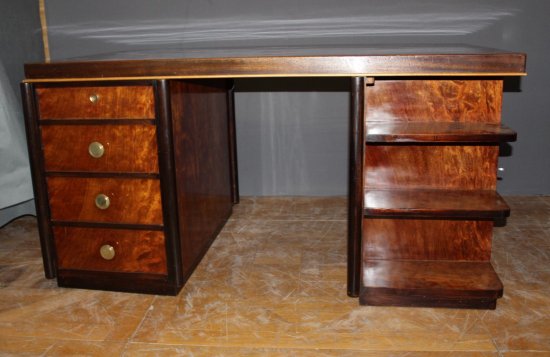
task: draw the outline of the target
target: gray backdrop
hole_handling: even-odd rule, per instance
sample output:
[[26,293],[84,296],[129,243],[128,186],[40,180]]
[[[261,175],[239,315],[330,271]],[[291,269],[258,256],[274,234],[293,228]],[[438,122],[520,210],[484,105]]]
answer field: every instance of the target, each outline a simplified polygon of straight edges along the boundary
[[0,227],[14,218],[21,215],[34,213],[33,198],[25,139],[22,109],[20,101],[19,83],[23,78],[23,62],[43,60],[43,53],[37,0],[20,0],[16,1],[0,0],[0,7],[0,171]]
[[[550,2],[545,0],[416,0],[329,0],[280,0],[276,1],[236,0],[183,1],[175,0],[97,0],[90,2],[63,0],[46,0],[52,60],[96,55],[113,51],[150,52],[157,50],[182,50],[211,49],[218,54],[239,47],[263,49],[281,46],[305,47],[364,46],[375,43],[467,43],[528,53],[528,77],[521,79],[521,92],[513,91],[505,93],[502,121],[518,131],[520,140],[512,145],[512,156],[500,158],[500,166],[504,168],[498,190],[505,194],[550,194],[550,141],[546,139],[550,131],[550,99],[548,85],[550,78],[547,62],[550,55],[550,42],[547,38],[550,28]],[[243,195],[337,195],[346,193],[348,96],[346,80],[278,79],[254,80],[238,80],[236,101],[240,187]]]

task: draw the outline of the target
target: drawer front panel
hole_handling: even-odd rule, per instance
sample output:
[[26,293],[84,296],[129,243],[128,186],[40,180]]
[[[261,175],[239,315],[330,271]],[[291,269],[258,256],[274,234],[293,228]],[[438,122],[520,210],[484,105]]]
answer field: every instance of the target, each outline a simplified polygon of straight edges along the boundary
[[94,87],[84,86],[82,87],[58,87],[36,88],[38,100],[39,114],[40,119],[155,119],[153,87],[149,86],[102,86]]
[[[160,274],[167,274],[164,233],[159,231],[89,228],[63,227],[54,227],[53,231],[56,245],[58,268],[63,269],[88,270],[118,272],[136,272]],[[104,253],[109,250],[111,254]],[[102,248],[104,252],[102,257]]]
[[161,225],[163,221],[159,180],[153,179],[89,178],[60,177],[48,177],[47,182],[52,221],[78,221]]
[[[157,152],[156,129],[155,125],[43,125],[41,129],[45,166],[46,171],[77,171],[158,173],[158,157]],[[102,151],[94,151],[94,145],[99,146]]]

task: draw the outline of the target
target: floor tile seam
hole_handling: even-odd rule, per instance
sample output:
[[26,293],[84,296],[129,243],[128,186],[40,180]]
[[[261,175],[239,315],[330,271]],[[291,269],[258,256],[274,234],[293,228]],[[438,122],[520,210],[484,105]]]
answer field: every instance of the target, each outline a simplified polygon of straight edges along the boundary
[[239,349],[258,350],[262,349],[277,350],[293,351],[314,350],[316,351],[321,350],[340,350],[340,348],[301,348],[278,346],[277,345],[271,346],[271,344],[267,345],[260,345],[252,346],[244,344],[230,344],[226,345],[222,344],[202,343],[192,342],[172,343],[166,342],[151,343],[147,342],[135,342],[129,341],[127,345],[134,344],[143,344],[161,346],[171,348],[175,348],[198,347],[196,348],[205,347],[210,347],[222,349]]
[[40,356],[42,357],[43,356],[48,356],[50,354],[51,350],[53,350],[57,344],[58,342],[57,340],[54,342],[47,348],[46,349]]
[[499,356],[502,355],[502,350],[500,349],[496,340],[498,337],[493,334],[491,330],[487,325],[485,319],[490,313],[490,311],[488,310],[481,310],[480,313],[478,317],[478,323],[477,325],[481,327],[483,331],[489,335],[492,344]]
[[134,329],[134,330],[130,336],[126,339],[127,342],[133,340],[140,329],[144,323],[147,317],[154,309],[154,305],[157,300],[158,300],[158,296],[156,295],[155,295],[145,312],[142,317],[140,321]]
[[[167,328],[162,331],[169,331],[190,332],[216,333],[225,332],[225,327],[221,328],[185,328],[176,327],[172,328]],[[133,337],[135,338],[123,340],[113,340],[105,339],[105,341],[116,342],[118,341],[123,342],[128,341],[126,342],[147,343],[154,343],[152,342],[148,342],[147,340],[143,340]]]
[[[473,335],[471,334],[460,332],[456,333],[448,333],[444,333],[444,337],[451,337],[453,341],[447,341],[450,342],[445,344],[449,346],[448,348],[439,348],[436,346],[424,347],[420,349],[406,349],[407,351],[418,352],[442,352],[446,351],[455,352],[498,352],[497,348],[492,341],[493,337],[490,333],[489,336],[493,346],[493,349],[490,350],[477,348],[470,348],[466,349],[460,348],[456,348],[457,344],[459,344],[464,341],[462,339],[466,336]],[[389,339],[392,346],[394,346],[396,351],[402,351],[404,350],[395,345],[395,341],[392,339],[397,335],[405,335],[408,333],[404,331],[400,332],[398,331],[393,332],[380,330],[379,335]],[[480,341],[482,339],[476,339]],[[486,338],[482,340],[487,340]]]
[[[268,350],[290,352],[288,353],[310,351],[314,352],[325,351],[359,352],[380,353],[393,353],[426,352],[447,352],[451,353],[456,351],[446,349],[433,351],[432,350],[412,349],[407,349],[403,350],[399,349],[373,349],[369,348],[365,349],[354,347],[349,348],[345,347],[322,347],[318,348],[314,347],[299,347],[293,346],[291,347],[282,345],[273,347],[265,345],[256,346],[244,345],[226,345],[204,344],[193,344],[171,343],[152,343],[132,342],[128,342],[128,345],[133,344],[138,344],[157,345],[160,347],[174,348],[199,347],[207,347],[223,349],[232,349],[236,350],[240,349],[253,350]],[[486,352],[484,351],[472,350],[474,351],[463,351],[466,352]],[[125,353],[127,348],[126,346],[125,346]],[[500,353],[499,356],[503,356]]]
[[[252,347],[249,345],[231,343],[229,336],[226,336],[226,340],[229,345],[210,343],[182,342],[154,342],[134,340],[102,340],[80,339],[54,338],[37,338],[51,341],[52,344],[45,353],[57,345],[61,342],[97,342],[124,343],[122,355],[126,353],[129,345],[134,344],[154,345],[158,346],[177,347],[199,347],[240,348],[247,348],[256,349],[260,348],[267,349],[280,349],[296,351],[313,350],[330,350],[353,351],[386,352],[396,351],[397,352],[403,352],[407,351],[414,352],[440,352],[451,351],[474,352],[483,352],[488,350],[482,349],[463,349],[459,350],[455,349],[427,348],[423,348],[419,349],[415,348],[407,348],[403,349],[393,344],[391,349],[369,348],[332,346],[334,347],[313,347],[309,346],[301,347],[296,346],[286,347],[280,344],[280,339],[285,331],[260,331],[263,333],[272,333],[276,336],[277,344],[268,343]],[[502,350],[506,352],[548,352],[548,350]],[[390,338],[392,334],[379,332],[380,335]],[[499,352],[495,345],[495,352]],[[197,331],[208,331],[206,330],[194,330]],[[298,331],[297,335],[302,334]]]
[[3,335],[2,337],[7,338],[5,337],[24,339],[34,339],[41,340],[52,341],[53,345],[57,344],[59,342],[90,342],[94,343],[113,342],[125,343],[126,341],[124,339],[116,340],[118,339],[101,338],[97,339],[91,338],[86,338],[78,337],[80,338],[60,337],[45,337],[38,335],[23,335],[20,334],[16,335]]

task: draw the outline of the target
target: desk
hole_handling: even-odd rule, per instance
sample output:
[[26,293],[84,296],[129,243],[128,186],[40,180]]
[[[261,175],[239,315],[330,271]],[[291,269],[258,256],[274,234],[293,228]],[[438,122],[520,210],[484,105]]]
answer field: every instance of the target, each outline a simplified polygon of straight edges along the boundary
[[348,245],[348,294],[366,305],[432,306],[478,308],[494,308],[504,288],[490,263],[493,222],[509,215],[509,207],[495,191],[499,143],[516,140],[515,132],[500,124],[503,77],[525,75],[525,55],[465,46],[405,46],[398,48],[383,46],[364,49],[351,54],[297,56],[285,51],[278,55],[226,57],[194,57],[176,56],[134,60],[105,58],[89,60],[25,65],[26,79],[22,85],[26,123],[41,242],[46,278],[57,278],[59,286],[174,295],[180,291],[230,215],[238,195],[232,79],[246,77],[349,77],[351,98],[350,133]]

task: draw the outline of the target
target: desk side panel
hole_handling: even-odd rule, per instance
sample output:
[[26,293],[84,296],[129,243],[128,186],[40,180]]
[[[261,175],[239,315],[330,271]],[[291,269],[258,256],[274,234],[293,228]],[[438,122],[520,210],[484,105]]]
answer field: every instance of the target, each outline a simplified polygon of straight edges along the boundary
[[172,122],[179,222],[182,263],[184,281],[189,277],[225,223],[232,210],[232,192],[231,188],[228,128],[228,80],[200,80],[192,81],[176,80],[170,82]]

